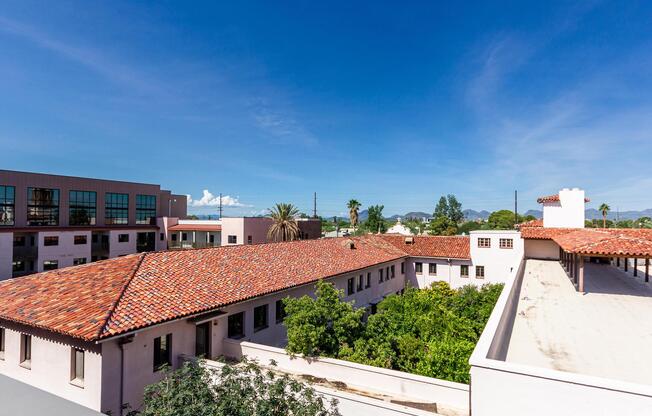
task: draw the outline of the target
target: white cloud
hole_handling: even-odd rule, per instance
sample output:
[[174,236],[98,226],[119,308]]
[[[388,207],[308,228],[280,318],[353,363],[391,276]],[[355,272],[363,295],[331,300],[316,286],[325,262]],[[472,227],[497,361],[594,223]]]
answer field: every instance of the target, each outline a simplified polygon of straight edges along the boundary
[[[220,197],[215,195],[208,190],[204,188],[202,196],[199,200],[194,200],[190,194],[187,195],[188,206],[197,207],[218,207],[220,204]],[[250,207],[252,206],[240,202],[238,197],[234,197],[227,195],[223,195],[221,198],[221,202],[223,207]]]

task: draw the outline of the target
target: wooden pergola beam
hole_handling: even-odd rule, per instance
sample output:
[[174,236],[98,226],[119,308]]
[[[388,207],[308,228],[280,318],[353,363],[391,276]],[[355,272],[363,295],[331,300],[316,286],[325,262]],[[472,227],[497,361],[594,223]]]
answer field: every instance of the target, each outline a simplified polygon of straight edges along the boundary
[[579,264],[578,291],[580,292],[584,292],[584,260],[583,256],[579,256]]

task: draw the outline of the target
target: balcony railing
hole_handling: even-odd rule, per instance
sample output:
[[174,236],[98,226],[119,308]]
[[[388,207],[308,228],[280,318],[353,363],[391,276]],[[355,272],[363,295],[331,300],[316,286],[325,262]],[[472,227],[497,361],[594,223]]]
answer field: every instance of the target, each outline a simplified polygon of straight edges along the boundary
[[220,246],[220,242],[209,243],[211,242],[195,242],[195,243],[188,241],[168,241],[168,249],[186,249],[199,248],[216,247]]

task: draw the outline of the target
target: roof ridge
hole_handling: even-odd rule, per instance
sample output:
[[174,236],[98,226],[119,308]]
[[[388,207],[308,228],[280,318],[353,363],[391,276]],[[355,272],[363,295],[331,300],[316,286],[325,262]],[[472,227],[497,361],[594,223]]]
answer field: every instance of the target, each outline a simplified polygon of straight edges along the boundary
[[117,307],[119,303],[133,279],[136,275],[145,258],[149,253],[144,251],[140,256],[140,258],[135,266],[133,271],[130,276],[123,285],[118,296],[113,303],[101,327],[96,335],[96,339],[100,338],[104,332],[114,314]]

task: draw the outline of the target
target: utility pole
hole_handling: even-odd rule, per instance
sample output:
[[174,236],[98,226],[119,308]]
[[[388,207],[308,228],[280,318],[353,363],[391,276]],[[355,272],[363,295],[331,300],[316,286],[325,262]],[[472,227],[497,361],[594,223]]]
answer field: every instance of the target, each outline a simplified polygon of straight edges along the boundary
[[222,217],[223,208],[222,203],[222,193],[220,193],[219,196],[219,218],[221,221]]
[[339,225],[337,220],[337,216],[334,216],[333,218],[335,225],[336,233],[336,237],[339,237]]
[[518,214],[517,195],[517,190],[515,190],[514,193],[514,210],[515,220],[515,224],[518,224]]
[[313,207],[313,218],[317,219],[317,196],[316,192],[314,192]]

